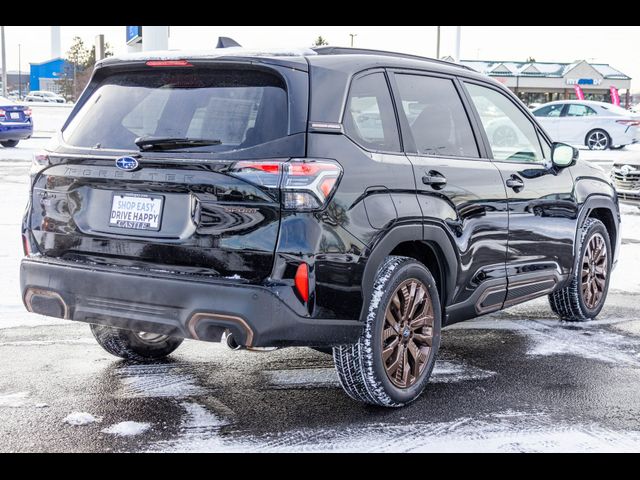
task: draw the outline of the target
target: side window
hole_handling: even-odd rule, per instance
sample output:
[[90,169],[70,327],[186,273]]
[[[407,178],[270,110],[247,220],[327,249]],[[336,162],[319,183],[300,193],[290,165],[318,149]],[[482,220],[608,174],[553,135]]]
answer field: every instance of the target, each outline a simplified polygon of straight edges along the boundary
[[366,149],[377,151],[400,152],[399,135],[395,115],[389,90],[384,74],[380,72],[358,78],[352,82],[343,121],[345,131],[349,137]]
[[568,117],[578,117],[585,116],[596,115],[596,112],[591,108],[585,105],[577,104],[569,104],[566,115]]
[[479,158],[479,152],[470,123],[460,98],[452,80],[448,79],[409,74],[396,74],[396,79],[403,109],[411,129],[418,153],[424,155],[437,155]]
[[560,117],[564,104],[552,104],[554,105],[549,105],[538,109],[533,112],[534,116],[539,117]]
[[479,114],[491,147],[494,160],[503,160],[525,162],[541,162],[544,158],[539,139],[533,123],[517,107],[507,96],[493,89],[465,82],[466,87]]

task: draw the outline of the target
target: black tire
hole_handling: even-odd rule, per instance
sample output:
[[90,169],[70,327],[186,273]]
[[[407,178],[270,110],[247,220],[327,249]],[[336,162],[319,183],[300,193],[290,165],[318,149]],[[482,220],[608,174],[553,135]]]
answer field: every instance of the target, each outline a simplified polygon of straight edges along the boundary
[[[611,147],[611,138],[609,134],[604,130],[600,129],[594,129],[587,134],[585,138],[585,145],[591,150],[600,150],[604,151]],[[595,142],[597,137],[598,145],[603,145],[596,148]]]
[[109,353],[115,356],[128,360],[143,362],[161,359],[169,355],[180,346],[184,339],[177,337],[163,336],[153,341],[145,341],[138,332],[101,325],[91,324],[91,330],[98,343]]
[[[577,257],[575,261],[571,279],[567,286],[550,294],[549,301],[552,311],[558,315],[561,320],[568,321],[582,322],[592,320],[599,314],[603,307],[607,296],[611,270],[611,242],[605,226],[601,221],[593,218],[587,218],[581,229],[580,246]],[[582,286],[582,264],[587,246],[595,235],[600,235],[604,240],[606,248],[606,276],[604,282],[604,290],[600,299],[594,307],[590,308],[585,302]]]
[[19,142],[19,140],[6,140],[4,141],[0,141],[0,143],[3,147],[8,148],[12,148],[17,146]]
[[[441,317],[440,301],[435,282],[429,270],[421,263],[411,258],[405,257],[391,256],[386,258],[378,270],[372,292],[368,311],[364,320],[364,330],[356,344],[336,346],[333,351],[335,365],[342,387],[351,398],[365,403],[387,407],[400,407],[416,400],[423,391],[428,381],[434,365],[440,341]],[[392,383],[386,369],[382,354],[383,346],[383,332],[387,307],[403,283],[415,279],[425,287],[432,306],[430,311],[433,318],[431,330],[431,346],[422,371],[419,375],[415,375],[415,382],[406,388],[400,388]],[[405,356],[410,349],[408,343],[404,348]]]

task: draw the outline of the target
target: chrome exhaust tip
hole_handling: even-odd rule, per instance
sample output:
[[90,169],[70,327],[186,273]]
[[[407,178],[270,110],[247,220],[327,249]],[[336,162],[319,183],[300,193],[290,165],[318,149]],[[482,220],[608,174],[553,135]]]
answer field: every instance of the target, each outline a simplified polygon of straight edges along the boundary
[[235,340],[235,339],[233,335],[229,330],[225,330],[222,336],[221,341],[223,343],[230,349],[235,351],[243,349],[243,346],[239,345]]

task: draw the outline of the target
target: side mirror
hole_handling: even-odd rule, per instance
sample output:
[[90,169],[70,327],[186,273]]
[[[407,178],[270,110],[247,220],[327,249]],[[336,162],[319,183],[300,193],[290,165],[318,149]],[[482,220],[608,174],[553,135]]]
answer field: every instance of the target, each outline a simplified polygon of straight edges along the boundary
[[553,165],[559,168],[564,168],[569,167],[575,165],[579,155],[579,150],[569,145],[561,143],[554,143],[552,146],[552,161]]

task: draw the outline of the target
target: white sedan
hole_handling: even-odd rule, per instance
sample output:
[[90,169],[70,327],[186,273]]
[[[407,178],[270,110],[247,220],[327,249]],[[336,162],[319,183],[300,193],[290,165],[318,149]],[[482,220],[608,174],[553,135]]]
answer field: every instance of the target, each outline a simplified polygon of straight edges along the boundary
[[640,140],[638,129],[640,125],[640,115],[634,113],[615,105],[602,102],[574,100],[567,100],[547,103],[533,110],[533,113],[554,141],[576,145],[584,145],[593,150],[604,150],[610,148],[621,148],[626,145],[634,143]]

